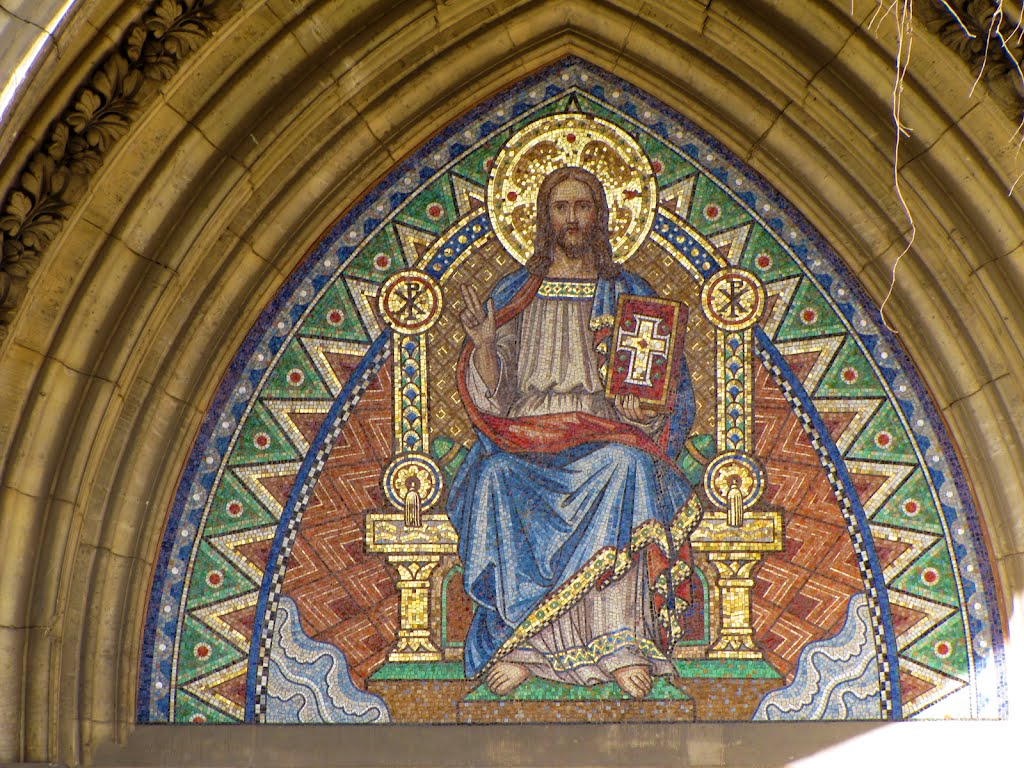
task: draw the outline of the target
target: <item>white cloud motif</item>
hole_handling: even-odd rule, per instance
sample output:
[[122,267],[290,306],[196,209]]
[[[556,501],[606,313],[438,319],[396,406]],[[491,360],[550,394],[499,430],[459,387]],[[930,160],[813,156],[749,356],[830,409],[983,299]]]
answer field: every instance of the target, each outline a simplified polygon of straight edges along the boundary
[[793,682],[784,688],[770,692],[761,700],[753,720],[881,720],[881,698],[879,680],[878,652],[871,627],[869,606],[865,594],[851,596],[844,626],[836,636],[810,644],[801,653]]
[[297,605],[289,598],[282,596],[278,606],[270,657],[266,722],[281,723],[390,723],[390,715],[383,699],[356,687],[351,679],[345,655],[335,646],[313,640],[306,635],[299,622]]

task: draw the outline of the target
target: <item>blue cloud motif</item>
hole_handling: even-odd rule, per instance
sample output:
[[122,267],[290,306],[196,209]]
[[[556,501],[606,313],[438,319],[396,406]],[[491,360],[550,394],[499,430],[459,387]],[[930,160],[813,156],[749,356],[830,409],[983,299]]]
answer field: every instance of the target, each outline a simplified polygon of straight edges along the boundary
[[811,643],[801,652],[794,681],[788,686],[768,693],[759,704],[752,720],[877,720],[882,718],[878,654],[870,619],[870,609],[866,596],[862,593],[851,597],[844,626],[836,636]]
[[352,681],[345,655],[335,646],[313,640],[306,635],[300,624],[298,608],[290,598],[282,596],[278,606],[270,657],[266,722],[283,723],[390,723],[390,714],[384,701],[380,697],[357,688]]

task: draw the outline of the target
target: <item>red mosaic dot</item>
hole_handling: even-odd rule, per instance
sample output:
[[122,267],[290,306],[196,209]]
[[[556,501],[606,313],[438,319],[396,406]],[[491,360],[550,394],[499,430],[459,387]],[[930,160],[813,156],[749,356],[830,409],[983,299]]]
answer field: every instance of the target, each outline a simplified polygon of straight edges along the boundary
[[483,169],[489,172],[493,165],[494,159],[491,157],[489,157],[484,160],[483,165]]
[[331,309],[327,315],[327,320],[330,325],[340,325],[344,319],[344,313],[339,309]]
[[517,198],[517,194],[514,190],[507,193],[506,197],[509,202],[514,202]]
[[652,161],[652,170],[657,174],[662,172],[664,168],[663,164],[659,160]]
[[427,206],[426,213],[433,220],[437,220],[441,218],[444,212],[443,207],[438,203],[432,203]]
[[905,514],[910,516],[914,516],[918,514],[920,510],[920,505],[915,499],[910,499],[905,501],[902,508]]
[[243,506],[238,500],[231,500],[226,507],[226,512],[230,517],[237,518],[241,516],[243,512]]
[[847,384],[851,384],[856,383],[859,378],[859,374],[855,368],[847,367],[842,370],[841,375],[843,382]]
[[770,256],[766,253],[759,253],[756,259],[756,263],[757,267],[763,270],[770,268],[772,264],[772,260]]
[[256,434],[253,439],[253,443],[256,448],[260,450],[264,450],[270,446],[270,437],[265,433],[261,432]]
[[374,265],[375,269],[383,271],[388,269],[391,264],[391,256],[385,253],[378,253],[374,258]]
[[882,431],[875,435],[874,442],[879,448],[888,449],[891,445],[893,440],[891,434],[886,431]]
[[946,641],[939,641],[934,646],[934,651],[937,656],[941,658],[946,658],[950,656],[952,652],[952,647],[950,643]]
[[212,650],[209,644],[202,642],[196,644],[193,651],[195,658],[202,660],[208,659],[211,654]]
[[923,583],[929,586],[933,586],[938,583],[940,576],[937,570],[930,567],[923,570],[921,575],[921,579]]
[[207,722],[207,718],[201,713],[196,713],[190,718],[190,722],[198,724],[202,724]]
[[293,386],[300,386],[304,381],[304,373],[299,369],[292,369],[288,372],[287,377],[288,383]]
[[576,138],[575,134],[571,133],[570,133],[566,136],[567,142],[571,143],[575,142]]
[[206,581],[207,585],[213,588],[217,588],[223,584],[224,577],[222,572],[218,570],[212,570],[206,576]]
[[813,308],[808,307],[802,310],[800,314],[800,318],[803,323],[807,325],[814,324],[818,318],[818,312]]
[[708,204],[704,210],[704,216],[710,221],[715,221],[719,219],[721,215],[721,209],[716,204]]

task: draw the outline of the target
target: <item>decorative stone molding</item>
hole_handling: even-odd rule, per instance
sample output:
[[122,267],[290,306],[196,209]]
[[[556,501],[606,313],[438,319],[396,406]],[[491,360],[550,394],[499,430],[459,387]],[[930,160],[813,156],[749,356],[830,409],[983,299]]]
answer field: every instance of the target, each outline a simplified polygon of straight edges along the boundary
[[[156,0],[138,22],[130,25],[116,49],[92,72],[87,83],[78,89],[70,105],[50,129],[44,141],[25,164],[14,186],[5,192],[0,210],[0,343],[6,338],[11,321],[43,252],[58,235],[70,210],[81,198],[113,144],[121,138],[161,84],[173,76],[184,60],[210,39],[216,27],[239,8],[239,0]],[[979,71],[996,99],[1016,119],[1021,119],[1024,90],[1017,68],[1024,57],[1020,36],[1011,35],[1022,10],[1015,3],[1010,17],[1003,11],[993,25],[997,7],[989,0],[953,0],[948,3],[975,37],[968,37],[942,1],[921,2],[920,13],[928,28],[965,60],[976,75]]]
[[[1024,84],[1020,75],[1024,54],[1024,46],[1018,25],[1022,12],[1021,3],[997,3],[992,0],[931,0],[922,4],[919,12],[927,28],[966,62],[974,76],[982,78],[999,104],[1016,120],[1020,120],[1024,109]],[[952,14],[950,8],[958,16],[962,26]],[[972,36],[966,35],[965,28]]]
[[60,231],[71,207],[82,198],[94,173],[99,169],[112,146],[127,133],[133,121],[154,95],[159,85],[172,77],[184,60],[209,40],[214,30],[238,5],[237,0],[156,0],[138,21],[128,27],[119,45],[100,63],[74,95],[71,104],[51,126],[41,145],[30,157],[0,207],[0,342],[6,337],[10,323],[44,251]]

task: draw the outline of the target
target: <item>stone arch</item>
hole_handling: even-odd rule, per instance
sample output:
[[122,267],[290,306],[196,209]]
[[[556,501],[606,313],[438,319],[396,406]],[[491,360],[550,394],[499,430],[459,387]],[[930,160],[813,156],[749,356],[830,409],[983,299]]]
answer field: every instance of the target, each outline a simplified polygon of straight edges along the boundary
[[[707,128],[764,175],[813,221],[877,301],[882,298],[905,225],[890,191],[889,56],[885,41],[862,30],[868,8],[852,23],[844,3],[790,3],[772,14],[758,7],[636,10],[631,3],[512,4],[499,12],[459,2],[439,7],[228,7],[221,27],[141,108],[42,257],[13,316],[0,358],[4,394],[4,596],[5,689],[21,691],[4,723],[0,752],[5,759],[80,761],[108,740],[124,741],[132,729],[134,683],[149,573],[178,470],[229,357],[263,305],[316,237],[384,171],[457,113],[508,81],[566,53],[578,53],[648,89]],[[901,265],[901,279],[890,315],[956,437],[989,533],[1008,609],[1021,584],[1020,476],[1020,352],[1002,339],[1020,339],[1019,204],[1008,197],[1012,124],[988,95],[965,98],[971,78],[956,57],[931,36],[919,35],[915,52],[928,63],[907,86],[907,99],[918,108],[914,136],[905,147],[904,184],[917,204],[918,243]],[[69,20],[64,38],[75,55],[43,62],[3,137],[6,156],[0,174],[5,190],[19,183],[20,167],[84,77],[135,17],[133,4],[85,0]]]

